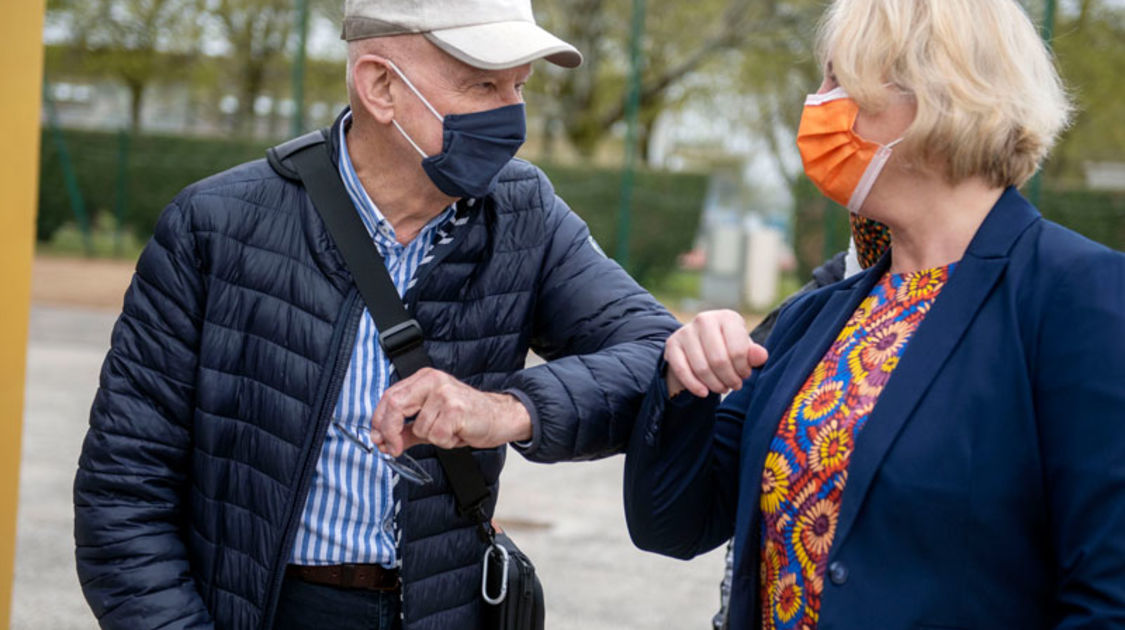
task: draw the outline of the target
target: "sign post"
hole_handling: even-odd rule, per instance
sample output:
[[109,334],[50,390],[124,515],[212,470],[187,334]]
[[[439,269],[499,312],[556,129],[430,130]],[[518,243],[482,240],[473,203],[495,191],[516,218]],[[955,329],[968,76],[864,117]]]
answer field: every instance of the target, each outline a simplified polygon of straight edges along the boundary
[[26,355],[30,300],[30,279],[35,233],[35,220],[38,186],[41,90],[43,66],[42,38],[45,0],[21,0],[7,4],[5,19],[0,20],[0,38],[5,44],[0,50],[0,137],[7,139],[7,150],[0,152],[0,250],[0,285],[4,291],[0,306],[0,628],[10,627],[18,498]]

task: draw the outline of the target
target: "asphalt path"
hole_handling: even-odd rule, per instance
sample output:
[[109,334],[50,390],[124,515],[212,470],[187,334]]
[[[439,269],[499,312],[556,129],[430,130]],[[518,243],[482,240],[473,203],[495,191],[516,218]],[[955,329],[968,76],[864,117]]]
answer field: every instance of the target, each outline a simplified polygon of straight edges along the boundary
[[[596,462],[549,465],[531,464],[511,451],[503,476],[497,518],[536,564],[546,591],[548,630],[706,629],[716,607],[723,560],[720,550],[687,563],[637,551],[630,543],[624,521],[621,496],[622,456]],[[98,627],[82,598],[74,568],[71,491],[76,464],[115,313],[107,310],[36,306],[31,310],[12,629],[51,630],[89,629]]]

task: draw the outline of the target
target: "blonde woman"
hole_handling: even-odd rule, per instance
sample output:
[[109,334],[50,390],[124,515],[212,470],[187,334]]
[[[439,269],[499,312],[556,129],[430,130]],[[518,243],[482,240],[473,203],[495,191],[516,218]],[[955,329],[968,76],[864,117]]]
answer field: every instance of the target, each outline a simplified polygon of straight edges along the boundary
[[1045,46],[1016,0],[834,0],[823,21],[819,45],[826,77],[819,91],[807,99],[797,142],[808,174],[824,193],[855,213],[890,226],[893,248],[866,272],[797,300],[783,311],[764,349],[748,340],[740,316],[724,312],[704,313],[671,336],[631,441],[626,465],[625,500],[630,533],[639,547],[685,559],[711,549],[733,536],[736,542],[729,628],[829,630],[1125,628],[1125,257],[1046,220],[1015,190],[1033,174],[1069,118],[1069,103]]

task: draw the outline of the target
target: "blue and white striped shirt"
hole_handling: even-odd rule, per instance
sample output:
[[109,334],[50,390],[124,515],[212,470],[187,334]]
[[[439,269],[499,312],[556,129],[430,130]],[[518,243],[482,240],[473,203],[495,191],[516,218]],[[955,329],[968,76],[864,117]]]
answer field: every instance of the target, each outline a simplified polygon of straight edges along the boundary
[[[371,418],[379,400],[391,381],[392,365],[377,342],[378,331],[366,307],[359,323],[355,345],[333,416],[330,422],[296,537],[290,563],[305,565],[327,565],[349,563],[371,563],[391,567],[396,565],[394,485],[398,482],[397,476],[382,460],[370,439]],[[431,251],[436,244],[445,245],[451,241],[451,224],[464,222],[454,205],[426,225],[414,240],[405,246],[397,242],[393,228],[377,208],[362,186],[351,162],[344,132],[350,124],[350,112],[340,126],[340,153],[338,167],[348,193],[382,256],[400,296],[413,284],[418,268],[432,260]]]

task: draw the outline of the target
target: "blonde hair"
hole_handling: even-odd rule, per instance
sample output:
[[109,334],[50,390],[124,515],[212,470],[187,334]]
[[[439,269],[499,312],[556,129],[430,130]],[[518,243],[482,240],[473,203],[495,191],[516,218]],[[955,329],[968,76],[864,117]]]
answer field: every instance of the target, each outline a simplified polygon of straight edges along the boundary
[[888,82],[915,96],[917,116],[906,133],[902,152],[924,164],[937,166],[953,184],[979,175],[995,186],[1021,185],[1033,175],[1070,119],[1071,105],[1050,54],[1024,10],[1013,0],[835,0],[822,20],[817,50],[823,64],[831,63],[836,79],[865,111],[879,111],[887,105],[888,92],[884,87]]

